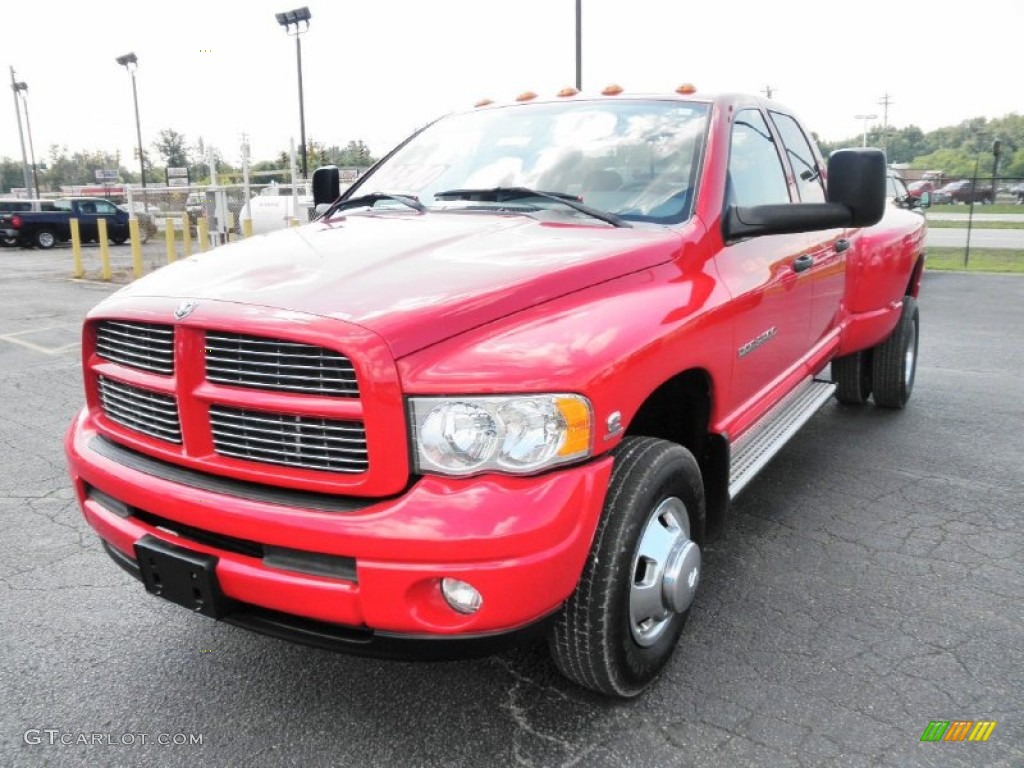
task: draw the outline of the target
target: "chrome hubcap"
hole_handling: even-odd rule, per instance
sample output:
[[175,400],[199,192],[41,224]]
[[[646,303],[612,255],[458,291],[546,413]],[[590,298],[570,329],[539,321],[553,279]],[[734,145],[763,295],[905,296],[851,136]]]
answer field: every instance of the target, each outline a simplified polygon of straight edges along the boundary
[[640,645],[646,647],[655,644],[668,627],[673,616],[688,609],[692,603],[699,584],[701,563],[700,549],[689,537],[689,521],[686,507],[680,499],[671,497],[661,502],[652,512],[644,526],[633,562],[629,604],[630,626],[632,637]]
[[912,335],[910,339],[905,353],[904,368],[904,381],[905,389],[909,390],[913,382],[917,343],[917,325],[912,323]]

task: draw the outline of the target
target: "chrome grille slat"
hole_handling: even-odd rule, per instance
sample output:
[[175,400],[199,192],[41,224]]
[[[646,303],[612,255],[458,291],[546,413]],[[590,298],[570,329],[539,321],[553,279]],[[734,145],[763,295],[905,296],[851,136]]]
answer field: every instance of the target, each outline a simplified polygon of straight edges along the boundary
[[176,429],[179,423],[175,417],[175,411],[168,409],[161,410],[147,403],[138,401],[110,390],[101,393],[102,397],[105,401],[110,400],[113,407],[128,408],[140,408],[147,412],[145,416],[154,420],[165,423]]
[[[221,447],[219,452],[223,453],[225,448],[229,450],[234,449],[243,454],[248,458],[260,458],[256,456],[251,454],[266,454],[270,457],[267,462],[279,457],[279,453],[272,449],[253,446],[248,443],[239,443],[219,439],[218,443]],[[304,459],[352,464],[362,467],[366,466],[366,461],[362,459],[350,458],[339,458],[326,454],[307,452],[303,454]],[[323,469],[322,465],[316,468]]]
[[139,369],[169,375],[174,373],[173,350],[174,335],[171,326],[121,321],[103,320],[96,325],[96,351],[99,356],[112,362]]
[[173,327],[144,323],[133,323],[109,320],[103,321],[103,325],[112,333],[129,337],[134,338],[137,330],[141,327],[148,333],[169,338],[173,337]]
[[100,376],[98,382],[101,405],[108,418],[124,426],[155,438],[181,444],[180,420],[176,402],[173,397],[140,388]]
[[[325,467],[317,464],[309,464],[299,461],[283,461],[272,458],[264,457],[255,457],[243,452],[233,452],[229,450],[217,451],[222,455],[252,461],[258,461],[262,463],[285,465],[290,467],[324,471]],[[341,473],[356,473],[365,471],[366,467],[345,469],[339,468],[332,470]]]
[[[240,416],[221,411],[216,412],[216,419],[224,419],[226,427],[233,424],[227,420],[235,419],[234,424],[244,425],[257,424],[265,424],[278,426],[282,423],[279,419],[263,418],[254,414],[263,412],[236,410],[244,416]],[[322,419],[318,417],[302,417],[311,422],[318,420],[322,422],[322,428],[335,432],[355,434],[360,436],[364,436],[364,427],[357,422],[341,422]],[[295,418],[290,415],[284,418]],[[257,426],[251,429],[259,429]],[[267,414],[273,416],[276,414]]]
[[316,349],[321,349],[302,342],[298,342],[246,335],[241,334],[212,332],[207,331],[206,336],[208,341],[228,342],[234,344],[240,341],[250,345],[259,346],[259,345],[281,347],[293,347],[306,350],[311,348]]
[[210,424],[216,452],[222,455],[258,462],[325,471],[351,473],[367,471],[368,463],[364,428],[360,422],[341,422],[318,417],[245,410],[222,405],[211,405],[210,410]]
[[[340,382],[354,384],[356,380],[354,375],[342,370],[332,370],[321,366],[305,365],[287,363],[287,370],[306,371],[313,371],[324,374],[331,374],[334,379]],[[247,360],[243,361],[236,358],[223,358],[208,354],[207,363],[213,362],[218,364],[239,365],[255,368],[271,368],[280,366],[280,362],[265,362]],[[306,379],[310,377],[306,374],[279,374],[291,378]],[[255,369],[250,375],[273,375]]]
[[[300,381],[309,381],[310,375],[297,373],[298,374],[276,372],[254,371],[238,369],[236,371],[239,375],[243,375],[268,378],[296,379]],[[334,372],[311,366],[302,366],[288,365],[288,370],[306,370],[317,371],[322,374],[330,374]],[[322,377],[330,383],[345,384],[355,384],[355,379],[343,379],[339,377],[327,376]],[[238,361],[231,361],[241,365],[246,366],[251,364]],[[208,356],[207,361],[209,370],[210,359]]]
[[[336,394],[319,387],[314,387],[294,385],[282,384],[272,387],[262,384],[263,385],[250,382],[243,382],[232,380],[222,380],[210,379],[224,384],[244,386],[259,389],[272,389],[275,391],[298,392],[304,392],[322,395],[327,395]],[[350,394],[349,392],[343,393],[347,396],[353,397],[358,396],[354,390]]]
[[349,359],[336,351],[313,345],[296,342],[222,332],[206,332],[205,337],[207,379],[222,384],[275,391],[302,392],[345,397],[358,397],[359,393],[354,367]]
[[[217,427],[222,427],[220,433],[226,438],[236,437],[263,443],[279,444],[281,435],[270,430],[252,430],[240,425],[227,425],[211,419],[211,424]],[[366,453],[365,439],[337,437],[331,435],[319,434],[317,439],[339,444],[354,446],[347,450],[351,453]],[[268,434],[271,438],[258,436]]]

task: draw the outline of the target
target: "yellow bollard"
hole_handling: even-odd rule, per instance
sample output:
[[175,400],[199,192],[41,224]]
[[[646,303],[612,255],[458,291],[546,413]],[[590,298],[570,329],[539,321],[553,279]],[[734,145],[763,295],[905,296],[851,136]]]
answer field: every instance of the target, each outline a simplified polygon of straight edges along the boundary
[[133,269],[133,273],[136,278],[142,277],[143,271],[143,266],[139,226],[138,220],[134,218],[129,220],[129,230],[131,246]]
[[70,221],[70,226],[73,255],[73,278],[82,278],[84,275],[82,260],[82,254],[81,241],[79,227],[79,222],[77,218],[72,218]]
[[198,235],[200,252],[204,252],[208,250],[209,246],[208,219],[204,216],[198,219]]
[[183,257],[188,257],[192,255],[192,246],[191,227],[187,214],[181,218],[183,233],[182,231],[183,253]]
[[165,228],[166,248],[167,260],[168,264],[173,263],[176,259],[175,233],[174,220],[168,216],[165,220]]
[[292,227],[297,227],[300,225],[300,221],[296,218],[290,218],[289,221],[289,226]]
[[253,237],[253,224],[251,219],[242,219],[242,227],[243,237],[247,239]]
[[98,239],[100,248],[101,262],[101,276],[103,280],[109,281],[111,278],[111,268],[110,261],[109,242],[107,230],[107,222],[105,218],[100,217],[97,221],[98,229]]

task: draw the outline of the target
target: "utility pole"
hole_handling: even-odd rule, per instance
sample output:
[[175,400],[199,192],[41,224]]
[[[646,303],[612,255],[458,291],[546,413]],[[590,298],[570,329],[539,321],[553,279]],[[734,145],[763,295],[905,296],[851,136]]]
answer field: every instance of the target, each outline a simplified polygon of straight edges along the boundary
[[883,123],[882,140],[881,142],[883,151],[887,149],[888,119],[889,106],[894,103],[887,91],[878,102],[879,105],[883,106]]

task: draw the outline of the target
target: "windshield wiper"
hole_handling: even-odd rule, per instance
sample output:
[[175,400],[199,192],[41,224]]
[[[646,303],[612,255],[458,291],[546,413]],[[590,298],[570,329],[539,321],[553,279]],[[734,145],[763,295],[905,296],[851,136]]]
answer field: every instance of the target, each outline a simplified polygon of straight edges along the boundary
[[318,218],[325,219],[334,213],[348,208],[365,206],[372,207],[374,203],[384,200],[392,200],[397,201],[421,213],[426,213],[428,209],[414,197],[406,195],[382,192],[376,192],[347,199],[340,199],[331,204],[327,208]]
[[632,227],[629,223],[618,216],[583,204],[578,197],[564,193],[535,190],[525,187],[495,187],[493,188],[467,189],[454,189],[434,194],[434,198],[467,199],[498,203],[526,198],[535,197],[559,203],[591,217],[603,221],[616,227]]

